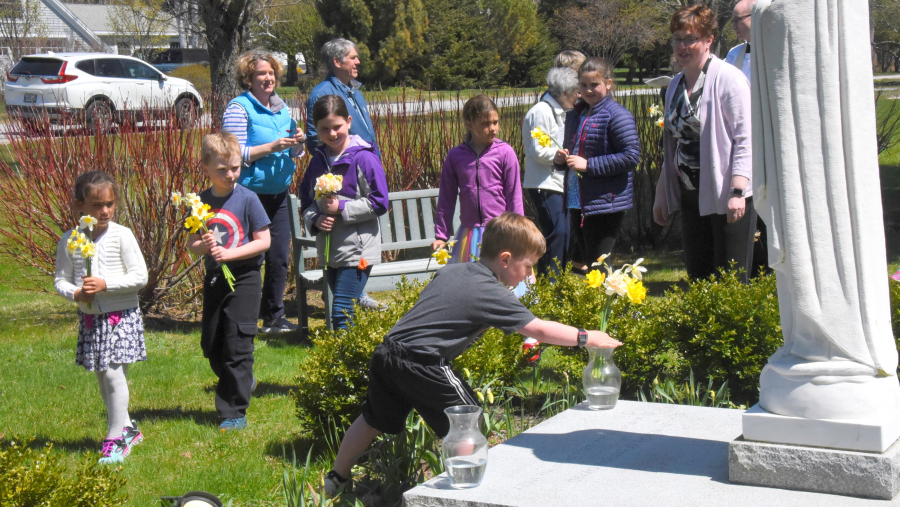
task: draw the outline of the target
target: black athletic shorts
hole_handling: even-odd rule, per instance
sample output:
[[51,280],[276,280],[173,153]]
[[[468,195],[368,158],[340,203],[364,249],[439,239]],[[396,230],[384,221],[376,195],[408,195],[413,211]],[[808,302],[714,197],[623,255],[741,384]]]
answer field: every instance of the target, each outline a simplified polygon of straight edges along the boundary
[[362,407],[362,414],[367,424],[384,433],[395,434],[404,431],[407,417],[411,410],[415,409],[438,436],[443,437],[449,432],[449,420],[444,412],[445,408],[462,405],[480,405],[474,392],[469,385],[455,373],[442,357],[414,353],[406,350],[398,343],[381,343],[376,348],[369,364],[369,383],[367,395]]

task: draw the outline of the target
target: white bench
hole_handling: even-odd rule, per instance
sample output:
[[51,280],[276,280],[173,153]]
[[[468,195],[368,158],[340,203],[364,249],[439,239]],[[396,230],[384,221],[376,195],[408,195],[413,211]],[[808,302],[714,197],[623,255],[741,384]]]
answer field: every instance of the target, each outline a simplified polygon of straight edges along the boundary
[[[420,190],[389,193],[389,211],[379,218],[382,240],[381,251],[398,251],[417,248],[429,247],[434,240],[434,215],[439,189]],[[302,223],[299,207],[299,199],[294,195],[290,195],[290,213],[294,264],[297,289],[296,303],[301,334],[306,337],[309,331],[307,293],[310,289],[320,291],[325,305],[325,319],[328,330],[333,328],[331,318],[333,299],[329,288],[325,282],[322,270],[305,270],[305,259],[316,257],[315,238],[310,235]],[[429,256],[424,258],[386,262],[373,266],[365,290],[371,292],[393,290],[404,274],[408,279],[425,280],[441,266]],[[459,206],[457,202],[453,225],[454,232],[459,226]]]

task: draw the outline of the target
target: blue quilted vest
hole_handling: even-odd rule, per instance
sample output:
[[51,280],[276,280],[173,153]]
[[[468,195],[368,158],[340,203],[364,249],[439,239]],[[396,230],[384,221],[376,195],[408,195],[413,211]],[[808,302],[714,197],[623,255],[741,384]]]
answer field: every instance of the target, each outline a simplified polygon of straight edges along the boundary
[[[259,159],[242,168],[238,182],[243,186],[259,194],[278,194],[288,189],[292,181],[296,166],[291,158],[289,149]],[[247,146],[256,146],[268,143],[290,135],[295,125],[286,106],[275,113],[260,104],[248,91],[240,95],[230,102],[242,105],[248,116]]]

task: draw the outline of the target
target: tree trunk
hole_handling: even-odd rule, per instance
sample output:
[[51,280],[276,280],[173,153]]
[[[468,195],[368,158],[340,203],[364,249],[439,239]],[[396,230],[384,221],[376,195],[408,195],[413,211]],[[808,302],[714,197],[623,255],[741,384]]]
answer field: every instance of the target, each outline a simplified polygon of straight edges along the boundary
[[628,68],[628,71],[625,82],[626,85],[631,85],[633,82],[634,71],[634,67],[630,65]]
[[287,57],[286,82],[285,85],[291,86],[296,85],[298,80],[297,69],[297,62],[296,55],[292,54],[288,54]]
[[207,109],[217,121],[221,121],[225,106],[231,99],[239,94],[241,90],[234,78],[234,63],[243,49],[244,32],[252,0],[200,0],[200,14],[204,23],[210,58],[210,67],[212,94]]

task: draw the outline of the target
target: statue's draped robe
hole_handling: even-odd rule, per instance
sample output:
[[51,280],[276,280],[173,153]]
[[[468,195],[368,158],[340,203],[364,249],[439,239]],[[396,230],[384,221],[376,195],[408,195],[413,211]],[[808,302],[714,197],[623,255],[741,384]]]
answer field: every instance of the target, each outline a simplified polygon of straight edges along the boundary
[[[779,414],[806,417],[842,418],[860,411],[832,412],[778,401],[788,391],[785,387],[778,396],[764,392],[774,377],[792,379],[814,385],[861,384],[896,374],[898,357],[891,328],[881,196],[880,192],[867,4],[861,0],[759,0],[754,9],[752,25],[752,81],[754,173],[754,205],[768,227],[769,264],[775,269],[785,345],[771,358],[761,379],[761,407]],[[887,392],[900,392],[892,386]]]

